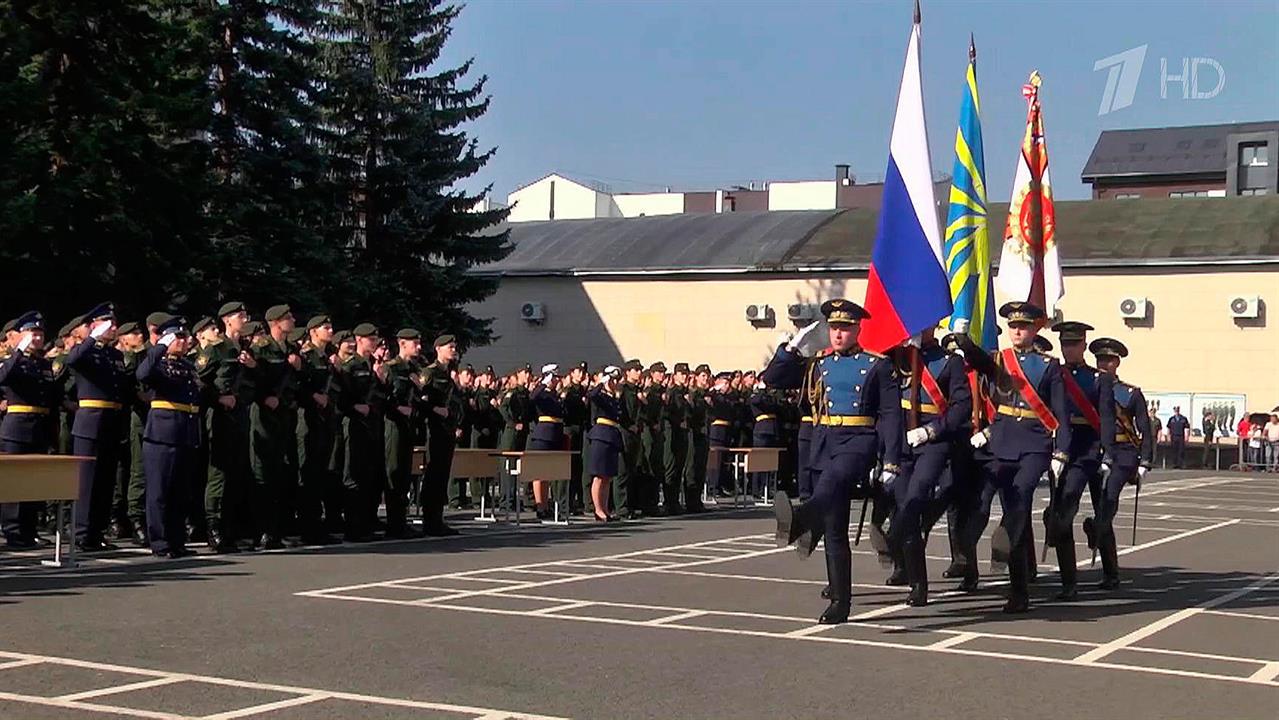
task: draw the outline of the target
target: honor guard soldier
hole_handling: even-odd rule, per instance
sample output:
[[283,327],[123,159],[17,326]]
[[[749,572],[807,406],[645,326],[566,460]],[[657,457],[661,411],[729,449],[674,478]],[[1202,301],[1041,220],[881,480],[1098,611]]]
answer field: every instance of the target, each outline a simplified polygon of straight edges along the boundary
[[662,467],[663,489],[663,511],[670,515],[682,514],[681,493],[684,487],[684,473],[689,451],[689,436],[688,431],[690,410],[687,392],[690,369],[687,363],[680,362],[674,365],[669,384],[662,396],[663,463]]
[[264,314],[269,331],[253,338],[249,351],[256,363],[256,380],[257,402],[250,408],[250,454],[256,491],[252,501],[257,529],[261,534],[260,541],[264,549],[284,548],[284,536],[291,530],[293,497],[297,482],[297,439],[296,374],[301,366],[301,357],[286,336],[295,329],[295,319],[290,307],[282,304],[270,307]]
[[[1123,486],[1132,482],[1139,488],[1153,461],[1155,438],[1151,426],[1147,403],[1140,388],[1119,379],[1117,371],[1122,359],[1128,355],[1128,349],[1120,341],[1110,338],[1097,338],[1088,348],[1095,355],[1100,370],[1113,379],[1113,412],[1102,416],[1101,440],[1104,454],[1100,483],[1090,488],[1096,520],[1089,518],[1084,521],[1089,547],[1097,550],[1102,558],[1103,576],[1099,589],[1114,590],[1120,584],[1116,539],[1113,524]],[[1103,395],[1100,402],[1108,403],[1109,399]]]
[[384,435],[384,414],[387,391],[384,378],[385,371],[374,355],[381,341],[377,327],[370,323],[360,323],[352,331],[354,350],[339,366],[341,409],[344,415],[343,426],[345,442],[343,457],[344,519],[344,539],[349,542],[366,542],[373,539],[373,531],[377,517],[378,501],[386,483]]
[[868,496],[872,492],[870,476],[883,445],[882,470],[877,482],[889,486],[898,476],[902,451],[901,396],[897,375],[890,361],[865,351],[857,343],[861,320],[869,316],[863,308],[845,299],[825,301],[820,309],[829,326],[830,354],[806,359],[799,351],[806,337],[817,329],[821,321],[803,327],[789,343],[779,348],[761,378],[775,388],[800,388],[807,382],[819,388],[814,404],[816,428],[811,442],[814,468],[818,474],[812,497],[795,507],[783,492],[774,495],[778,545],[797,544],[801,557],[810,554],[824,534],[830,604],[817,621],[823,625],[847,622],[851,605],[851,550],[848,534],[851,498]]
[[77,545],[81,550],[90,551],[113,549],[104,539],[110,521],[112,496],[120,457],[121,438],[125,436],[128,420],[125,404],[132,394],[135,380],[127,373],[123,354],[114,345],[116,331],[114,309],[112,303],[102,303],[83,315],[87,328],[86,337],[65,356],[65,364],[74,371],[78,409],[71,429],[73,454],[94,459],[81,465],[79,495],[76,507],[75,532]]
[[418,376],[422,370],[420,331],[413,328],[403,328],[396,333],[397,356],[385,362],[388,403],[385,419],[385,457],[387,481],[385,493],[387,538],[398,539],[415,537],[419,534],[409,527],[407,518],[410,490],[415,469],[412,465],[416,433],[415,426],[425,421],[415,407],[418,394]]
[[974,346],[965,347],[965,353],[970,364],[990,380],[996,412],[991,426],[972,442],[976,448],[989,443],[995,459],[991,480],[1003,506],[1003,518],[992,538],[992,562],[1009,565],[1010,595],[1003,612],[1020,613],[1029,610],[1028,586],[1032,551],[1026,537],[1034,491],[1043,475],[1048,472],[1061,480],[1069,458],[1071,427],[1059,362],[1034,350],[1033,342],[1045,317],[1044,310],[1030,303],[1015,301],[1003,305],[999,312],[1006,320],[1013,347],[1001,350],[993,358]]
[[593,511],[596,522],[606,523],[615,519],[608,514],[610,480],[617,476],[621,470],[620,460],[623,450],[623,431],[622,404],[620,398],[620,385],[622,370],[615,366],[608,366],[601,373],[597,382],[587,393],[587,400],[590,405],[590,414],[593,419],[588,446],[588,454],[584,464],[584,473],[592,479],[591,491]]
[[[528,424],[530,420],[531,406],[527,384],[531,369],[526,365],[518,368],[507,380],[506,387],[499,397],[498,409],[503,421],[503,425],[497,448],[501,452],[524,451],[527,442]],[[515,505],[515,493],[523,490],[515,486],[515,478],[503,468],[500,479],[500,496],[499,507],[507,512],[513,510]]]
[[1085,356],[1087,333],[1093,327],[1077,321],[1064,321],[1054,324],[1051,329],[1058,334],[1063,358],[1062,379],[1070,414],[1071,436],[1069,459],[1064,478],[1058,478],[1057,493],[1044,512],[1045,544],[1055,548],[1062,585],[1058,600],[1070,601],[1077,597],[1077,569],[1073,526],[1084,489],[1096,487],[1100,479],[1102,454],[1101,431],[1103,426],[1113,426],[1114,419],[1105,417],[1114,413],[1112,376],[1086,364]]
[[430,536],[450,536],[459,533],[445,523],[443,515],[447,499],[447,489],[454,450],[457,415],[454,398],[455,386],[451,373],[459,357],[456,339],[452,335],[446,334],[436,338],[433,344],[436,359],[420,373],[421,395],[427,421],[428,444],[427,461],[419,503],[422,509],[424,532]]
[[[54,410],[60,402],[61,391],[55,380],[51,362],[43,356],[44,342],[43,316],[31,310],[6,324],[6,347],[0,348],[0,389],[6,408],[0,420],[0,454],[47,454],[54,441]],[[36,525],[43,502],[23,502],[0,505],[0,521],[7,545],[12,548],[26,549],[37,546]]]
[[908,447],[903,462],[903,476],[894,485],[896,510],[891,527],[891,545],[900,558],[911,590],[906,603],[912,606],[926,606],[928,597],[928,579],[925,552],[925,517],[929,504],[938,496],[943,473],[947,470],[953,447],[967,441],[972,404],[971,392],[963,358],[948,352],[935,339],[935,332],[931,329],[922,333],[920,347],[908,346],[898,355],[906,361],[899,370],[910,380],[901,404],[906,416],[906,443]]
[[146,352],[136,371],[137,380],[146,383],[153,393],[143,437],[142,456],[147,483],[146,492],[147,532],[152,553],[157,556],[177,558],[192,554],[186,547],[185,524],[185,492],[190,486],[190,479],[197,470],[194,464],[201,437],[198,402],[199,392],[196,369],[185,357],[191,341],[184,318],[172,316],[157,328],[158,342]]

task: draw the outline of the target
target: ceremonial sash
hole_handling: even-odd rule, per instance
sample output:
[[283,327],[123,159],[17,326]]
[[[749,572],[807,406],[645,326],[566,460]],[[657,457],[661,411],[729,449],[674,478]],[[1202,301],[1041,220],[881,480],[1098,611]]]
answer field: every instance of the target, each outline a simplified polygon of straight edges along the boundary
[[945,397],[942,393],[936,380],[926,365],[921,363],[920,368],[920,380],[923,387],[934,401],[937,408],[937,414],[941,414],[945,412],[947,406],[947,402]]
[[1117,403],[1115,408],[1116,418],[1117,422],[1126,438],[1136,449],[1140,449],[1142,439],[1133,420],[1125,407]]
[[1063,368],[1062,375],[1064,385],[1073,403],[1090,426],[1099,433],[1101,429],[1100,422],[1100,417],[1097,410],[1089,400],[1074,378],[1072,373]]
[[1056,418],[1031,385],[1022,368],[1014,350],[1010,348],[1005,348],[1000,352],[1004,365],[1020,395],[1042,424],[1049,430],[1053,431],[1058,430],[1059,424]]
[[[991,399],[982,391],[976,370],[968,369],[967,375],[974,404],[974,419],[989,421],[993,419],[996,409]],[[980,429],[975,424],[974,430]]]

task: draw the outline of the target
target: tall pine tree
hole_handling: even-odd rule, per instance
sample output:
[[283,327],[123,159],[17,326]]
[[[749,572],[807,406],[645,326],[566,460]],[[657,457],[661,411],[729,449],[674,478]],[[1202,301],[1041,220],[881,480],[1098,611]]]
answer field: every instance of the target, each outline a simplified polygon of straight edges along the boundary
[[479,171],[493,157],[493,149],[481,152],[461,127],[486,113],[485,76],[468,83],[469,61],[457,67],[438,68],[440,54],[461,8],[436,0],[322,0],[319,43],[324,85],[321,101],[325,151],[333,183],[331,239],[346,248],[350,259],[346,307],[349,320],[372,319],[399,325],[415,325],[425,332],[450,331],[471,342],[489,339],[488,321],[469,316],[461,306],[492,294],[495,281],[466,274],[468,267],[502,258],[509,250],[506,233],[483,232],[505,219],[506,209],[476,211],[489,189],[473,195],[457,189],[457,184]]

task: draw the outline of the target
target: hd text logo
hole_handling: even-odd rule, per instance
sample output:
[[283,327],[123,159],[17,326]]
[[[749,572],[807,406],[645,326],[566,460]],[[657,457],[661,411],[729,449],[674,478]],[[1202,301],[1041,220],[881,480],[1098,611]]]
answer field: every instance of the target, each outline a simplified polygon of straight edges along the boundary
[[[1176,86],[1180,85],[1180,95],[1182,100],[1207,100],[1215,97],[1224,90],[1226,79],[1224,69],[1217,60],[1207,57],[1183,57],[1178,61],[1160,57],[1160,98],[1169,99],[1169,85],[1173,86],[1173,97],[1176,98]],[[1102,116],[1132,105],[1147,53],[1148,45],[1142,45],[1096,61],[1094,65],[1094,71],[1108,70],[1107,77],[1098,113]]]

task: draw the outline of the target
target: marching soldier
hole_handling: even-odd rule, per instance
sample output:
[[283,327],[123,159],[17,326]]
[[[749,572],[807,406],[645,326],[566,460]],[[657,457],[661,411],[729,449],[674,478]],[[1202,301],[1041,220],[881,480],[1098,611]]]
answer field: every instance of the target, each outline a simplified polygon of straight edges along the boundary
[[662,395],[662,468],[664,504],[663,509],[666,514],[675,515],[682,513],[680,495],[685,483],[683,479],[689,449],[688,440],[688,430],[690,409],[687,393],[689,366],[683,362],[675,364],[669,386]]
[[257,400],[250,409],[251,434],[250,452],[256,492],[253,503],[262,547],[269,550],[284,547],[283,537],[291,529],[293,492],[297,484],[297,439],[296,374],[301,366],[301,357],[287,339],[287,335],[294,330],[294,316],[288,304],[269,307],[265,314],[269,332],[256,337],[252,342],[250,351],[257,365]]
[[796,543],[801,556],[809,555],[824,534],[830,604],[817,621],[823,625],[847,622],[851,606],[851,550],[848,533],[851,499],[870,494],[869,478],[883,444],[882,469],[877,483],[890,486],[899,474],[902,438],[900,386],[891,362],[861,349],[857,342],[860,321],[868,316],[864,309],[848,300],[836,299],[823,303],[821,310],[829,327],[831,353],[815,358],[806,358],[800,352],[804,339],[820,325],[819,321],[802,328],[788,344],[779,347],[762,376],[765,382],[777,388],[799,388],[808,382],[820,387],[815,404],[817,426],[812,442],[814,465],[818,475],[812,497],[796,507],[782,491],[774,495],[778,543],[782,546]]
[[156,328],[159,335],[156,344],[147,350],[136,371],[137,379],[150,387],[153,393],[143,437],[142,457],[147,484],[146,491],[147,533],[152,554],[177,559],[193,553],[186,548],[185,523],[185,492],[194,473],[195,452],[202,438],[198,412],[199,388],[195,367],[184,358],[191,342],[184,318],[172,316]]
[[456,402],[454,398],[455,386],[451,373],[459,356],[456,340],[451,334],[438,336],[433,343],[436,359],[420,373],[419,380],[427,422],[428,438],[427,467],[424,475],[419,503],[422,509],[424,532],[430,536],[451,536],[459,533],[444,522],[444,507],[447,502],[447,489],[454,449],[457,415]]
[[[43,356],[44,337],[43,316],[31,310],[6,324],[7,347],[0,349],[0,389],[6,408],[0,421],[0,454],[46,454],[54,441],[53,410],[60,401],[60,387],[55,380],[51,362]],[[26,549],[37,546],[37,521],[43,502],[23,502],[0,505],[0,523],[7,545],[12,548]]]
[[[1129,483],[1136,484],[1139,493],[1141,483],[1153,463],[1155,437],[1151,427],[1146,401],[1140,388],[1118,379],[1117,371],[1122,359],[1128,355],[1128,349],[1120,341],[1110,338],[1097,338],[1088,348],[1095,355],[1100,370],[1112,378],[1113,411],[1102,415],[1101,441],[1104,451],[1100,480],[1090,488],[1096,518],[1085,519],[1084,524],[1090,547],[1097,549],[1102,558],[1103,576],[1099,589],[1112,590],[1119,586],[1119,575],[1117,546],[1113,522],[1123,487]],[[1111,404],[1110,397],[1103,395],[1099,400],[1104,404]]]
[[353,329],[354,351],[342,361],[338,369],[341,385],[340,395],[345,445],[343,455],[344,523],[344,539],[348,542],[366,542],[372,540],[380,495],[386,482],[384,446],[384,408],[386,396],[385,370],[375,356],[380,340],[378,328],[370,323],[361,323]]
[[1086,333],[1094,328],[1082,322],[1066,321],[1053,325],[1051,329],[1058,334],[1064,362],[1062,380],[1070,412],[1071,438],[1068,463],[1064,478],[1059,478],[1056,497],[1050,500],[1050,507],[1044,510],[1045,532],[1044,543],[1055,548],[1062,585],[1057,600],[1070,601],[1077,597],[1077,571],[1073,525],[1084,489],[1096,486],[1100,478],[1102,449],[1100,433],[1104,424],[1113,426],[1114,421],[1104,416],[1114,413],[1114,403],[1109,401],[1114,393],[1112,376],[1086,364],[1084,357],[1086,346]]
[[65,356],[65,364],[74,371],[78,406],[71,432],[73,454],[93,458],[92,462],[82,463],[80,470],[80,489],[75,521],[76,543],[81,550],[92,551],[114,549],[104,539],[110,521],[112,496],[119,460],[120,441],[127,423],[124,404],[133,393],[134,380],[127,373],[122,352],[114,347],[115,325],[114,305],[103,302],[83,316],[87,329],[86,337]]
[[1034,493],[1041,477],[1048,471],[1061,480],[1069,458],[1071,428],[1060,366],[1057,361],[1036,351],[1032,344],[1046,313],[1033,304],[1016,301],[1003,304],[999,312],[1006,320],[1013,347],[1001,350],[993,359],[968,341],[963,345],[968,362],[993,384],[992,397],[997,409],[992,425],[982,433],[973,436],[971,444],[978,448],[990,443],[995,459],[991,480],[1000,497],[1004,512],[1001,524],[992,537],[992,562],[1009,565],[1010,593],[1003,612],[1022,613],[1029,609],[1028,585],[1032,551],[1025,535]]

